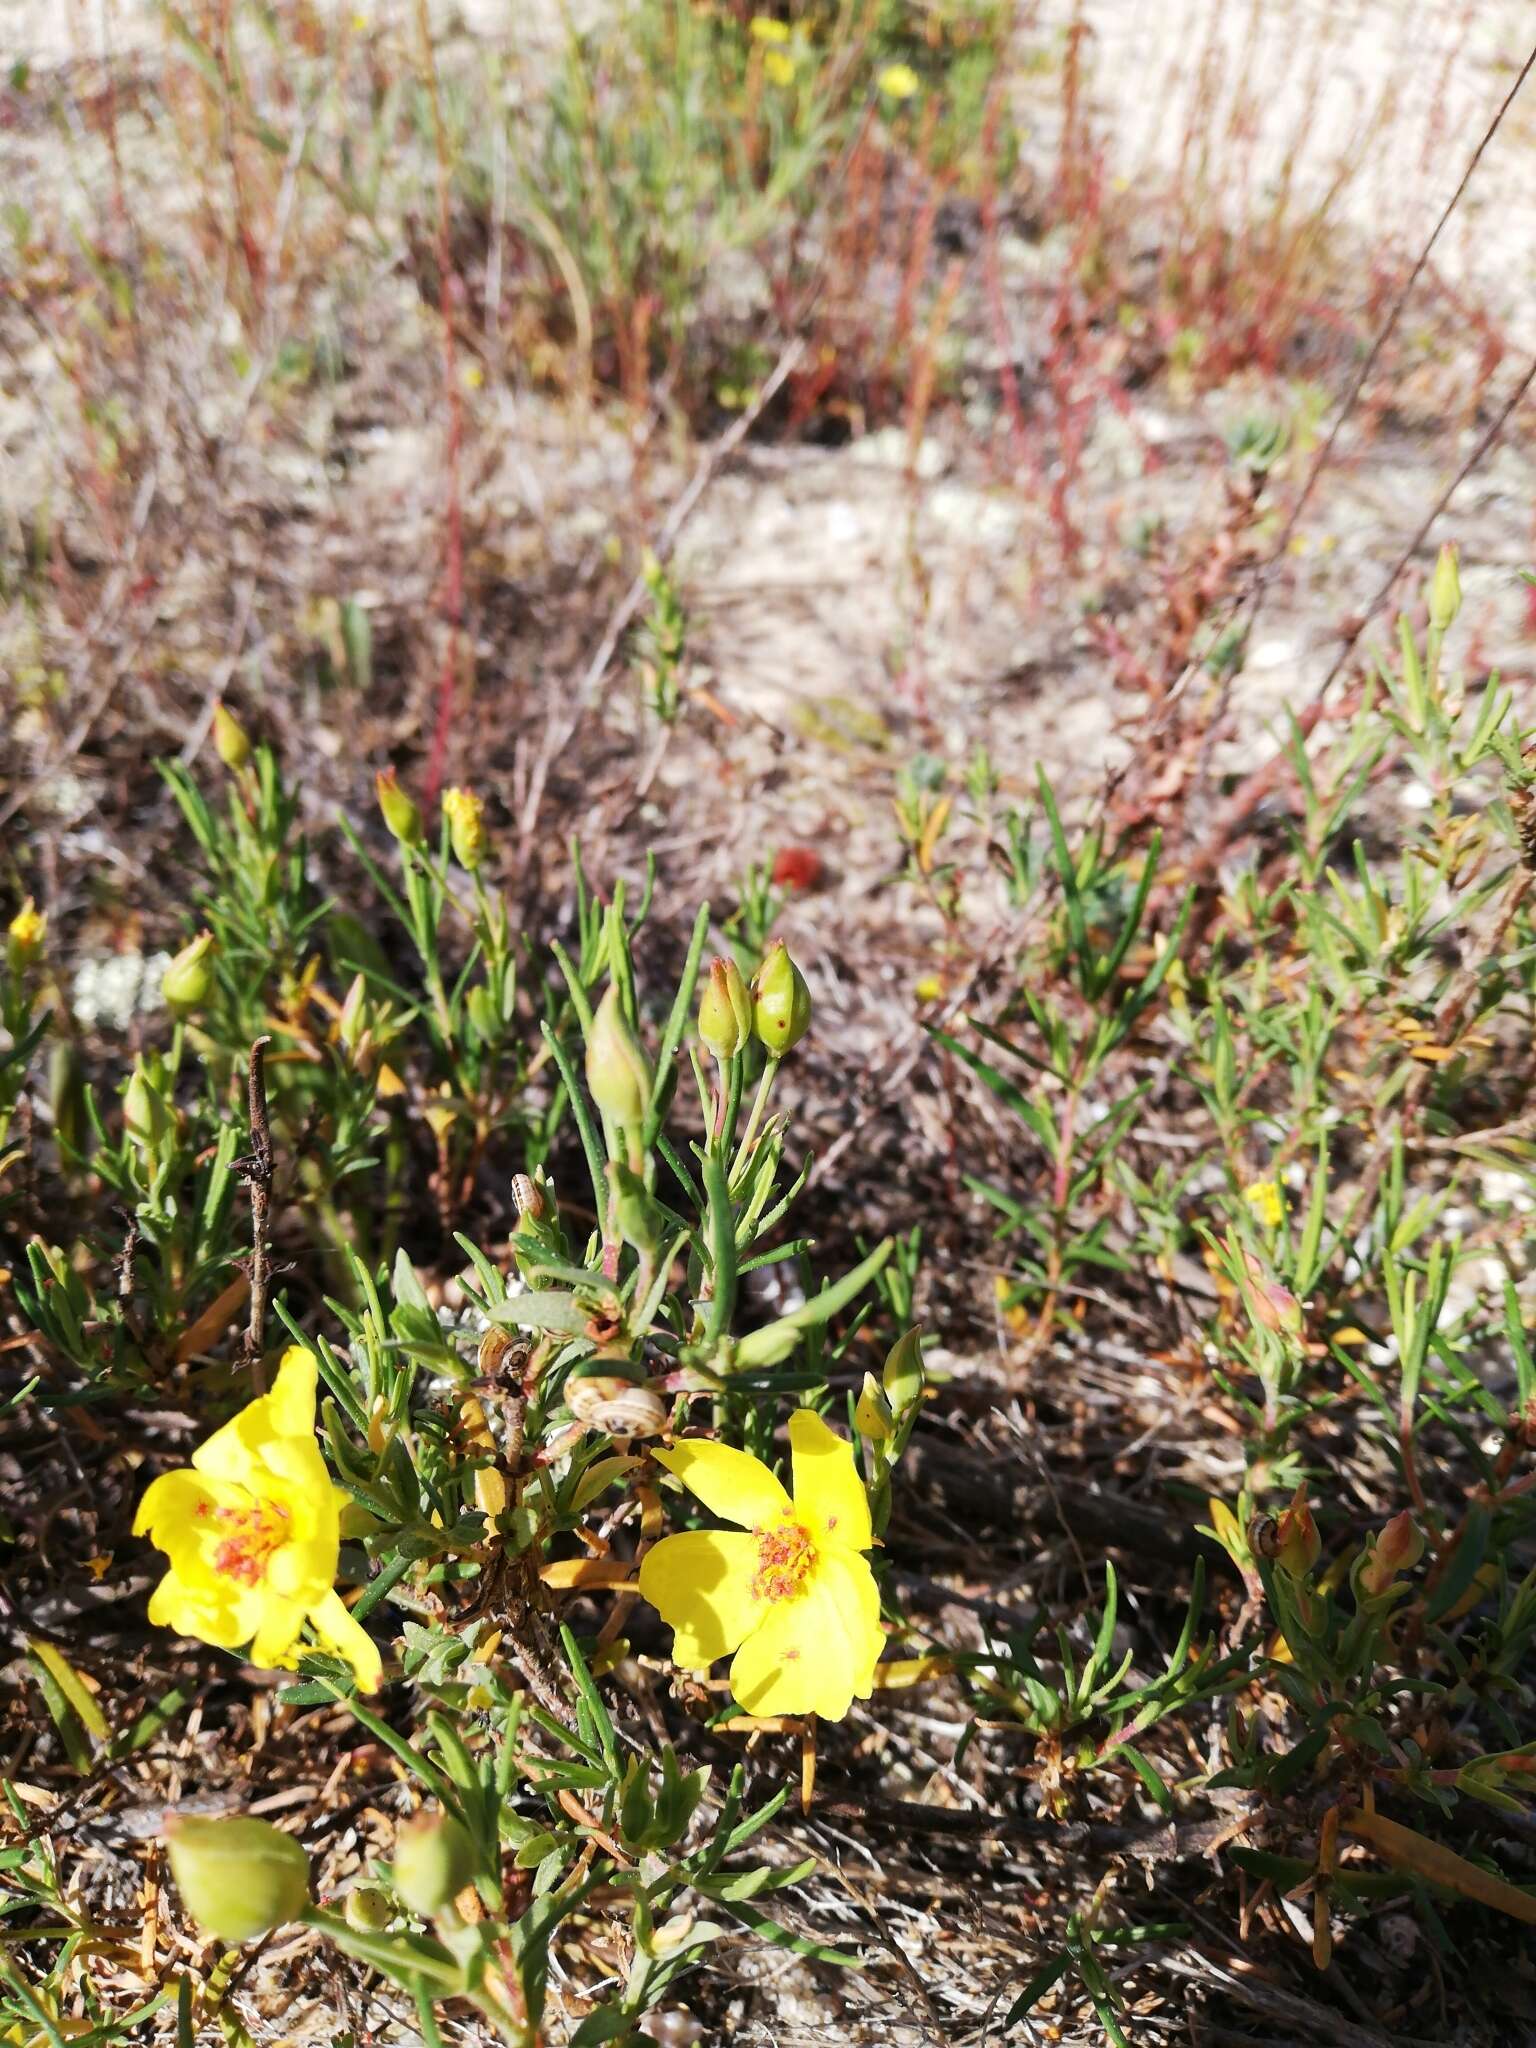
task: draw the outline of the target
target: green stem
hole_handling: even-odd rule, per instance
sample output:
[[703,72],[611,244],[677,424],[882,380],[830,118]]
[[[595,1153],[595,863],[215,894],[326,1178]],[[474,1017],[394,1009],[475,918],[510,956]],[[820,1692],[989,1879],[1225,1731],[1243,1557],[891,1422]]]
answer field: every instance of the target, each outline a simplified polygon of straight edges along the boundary
[[740,1173],[754,1143],[770,1089],[779,1067],[779,1059],[770,1056],[765,1066],[754,1101],[747,1128],[736,1153],[731,1170],[730,1178],[733,1183]]

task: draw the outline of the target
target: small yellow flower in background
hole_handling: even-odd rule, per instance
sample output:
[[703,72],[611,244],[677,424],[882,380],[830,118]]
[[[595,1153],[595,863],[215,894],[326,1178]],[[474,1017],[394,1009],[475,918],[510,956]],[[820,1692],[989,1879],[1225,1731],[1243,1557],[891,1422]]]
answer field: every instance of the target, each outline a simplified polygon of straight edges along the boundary
[[192,1467],[163,1474],[148,1487],[135,1517],[134,1534],[147,1533],[171,1564],[150,1598],[150,1622],[229,1650],[249,1644],[249,1662],[266,1669],[295,1667],[302,1629],[308,1621],[323,1647],[350,1663],[363,1690],[374,1691],[383,1679],[379,1650],[335,1592],[341,1510],[348,1498],[331,1480],[314,1435],[318,1365],[311,1352],[295,1345],[284,1354],[272,1391],[252,1402],[193,1453]]
[[683,1440],[653,1455],[718,1516],[739,1525],[735,1531],[689,1531],[666,1537],[645,1554],[638,1589],[675,1631],[674,1660],[686,1670],[705,1671],[717,1658],[733,1655],[729,1683],[738,1702],[754,1716],[817,1714],[830,1721],[845,1717],[854,1698],[869,1698],[883,1641],[876,1584],[864,1552],[873,1541],[869,1506],[849,1445],[810,1410],[799,1410],[789,1420],[794,1500],[764,1464],[745,1453],[711,1441]]
[[752,38],[763,43],[783,45],[790,41],[791,32],[788,24],[775,18],[760,15],[752,17],[750,31]]
[[1267,1228],[1276,1229],[1283,1223],[1286,1214],[1283,1192],[1275,1180],[1263,1180],[1251,1184],[1243,1190],[1243,1199],[1261,1223]]
[[898,62],[887,66],[878,74],[877,83],[879,90],[888,97],[899,100],[906,100],[917,94],[920,89],[920,79],[912,67],[904,63]]
[[29,896],[9,923],[7,937],[7,955],[10,966],[15,970],[29,963],[41,950],[46,933],[47,917],[36,910],[33,898]]
[[764,71],[769,80],[776,86],[785,87],[793,83],[795,76],[795,58],[785,50],[778,48],[769,48],[764,55]]
[[473,872],[483,861],[487,843],[483,817],[483,801],[471,791],[455,787],[447,790],[442,797],[442,810],[449,824],[450,840],[454,856],[467,871]]

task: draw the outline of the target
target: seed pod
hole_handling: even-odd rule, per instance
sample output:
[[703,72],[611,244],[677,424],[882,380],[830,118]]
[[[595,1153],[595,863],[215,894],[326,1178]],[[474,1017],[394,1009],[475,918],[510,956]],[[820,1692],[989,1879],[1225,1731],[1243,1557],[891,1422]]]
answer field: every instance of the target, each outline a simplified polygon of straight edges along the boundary
[[754,982],[754,1028],[759,1039],[774,1057],[781,1057],[803,1038],[810,1025],[811,1007],[809,991],[802,975],[780,939],[772,942]]
[[398,1829],[392,1876],[396,1892],[411,1911],[426,1919],[442,1911],[475,1877],[474,1847],[464,1828],[454,1817],[439,1808],[417,1812]]
[[213,971],[209,956],[217,949],[213,932],[205,929],[176,954],[162,977],[161,992],[172,1011],[183,1014],[205,1005],[213,986]]
[[186,1910],[199,1927],[227,1944],[251,1940],[301,1916],[309,1902],[309,1861],[299,1842],[265,1821],[249,1817],[212,1819],[180,1815],[167,1827],[167,1846],[172,1872]]
[[343,1915],[348,1925],[358,1932],[382,1932],[395,1916],[394,1906],[385,1893],[376,1886],[358,1885],[346,1893],[342,1905]]
[[574,1418],[588,1428],[599,1430],[616,1438],[658,1435],[665,1429],[670,1410],[653,1387],[620,1377],[591,1375],[569,1379],[565,1388],[565,1402]]

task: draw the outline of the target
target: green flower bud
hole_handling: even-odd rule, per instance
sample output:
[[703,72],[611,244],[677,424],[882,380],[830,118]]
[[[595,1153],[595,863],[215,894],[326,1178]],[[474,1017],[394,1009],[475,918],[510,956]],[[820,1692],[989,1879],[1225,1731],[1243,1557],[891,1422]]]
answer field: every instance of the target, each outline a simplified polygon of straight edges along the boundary
[[665,1227],[661,1213],[642,1178],[621,1161],[609,1161],[608,1171],[615,1195],[614,1212],[620,1236],[624,1242],[640,1252],[654,1252],[661,1244]]
[[237,772],[248,763],[252,750],[248,735],[221,701],[216,704],[213,717],[212,734],[215,750],[221,762],[232,772]]
[[782,1056],[800,1041],[809,1027],[811,1013],[810,994],[801,972],[790,957],[782,941],[774,941],[762,963],[755,980],[754,1028],[758,1037],[774,1057]]
[[376,797],[387,829],[402,845],[417,847],[424,842],[421,816],[416,804],[399,784],[394,768],[390,767],[376,774]]
[[343,1916],[348,1926],[361,1933],[375,1933],[384,1931],[396,1915],[393,1903],[384,1892],[375,1886],[359,1885],[347,1892],[342,1903]]
[[246,1942],[301,1917],[309,1903],[309,1861],[298,1841],[264,1820],[246,1817],[216,1819],[178,1815],[166,1828],[170,1867],[185,1908],[200,1929],[227,1943]]
[[922,1360],[921,1331],[916,1326],[903,1334],[889,1352],[882,1371],[883,1389],[893,1411],[900,1415],[921,1398],[925,1382]]
[[147,1152],[158,1146],[173,1129],[173,1113],[139,1061],[131,1074],[122,1098],[124,1125],[128,1138]]
[[649,1105],[652,1077],[649,1063],[624,1014],[617,984],[611,984],[598,1007],[587,1043],[585,1069],[588,1088],[599,1109],[623,1128],[639,1127]]
[[883,1443],[889,1440],[893,1433],[891,1413],[880,1385],[872,1373],[865,1371],[861,1391],[856,1402],[855,1421],[859,1435],[872,1443]]
[[398,1829],[393,1870],[394,1889],[404,1904],[419,1917],[429,1918],[443,1911],[474,1879],[475,1863],[472,1843],[462,1824],[441,1809],[423,1810],[413,1816]]
[[1407,1511],[1403,1511],[1389,1521],[1376,1538],[1359,1572],[1359,1587],[1366,1595],[1377,1596],[1387,1590],[1400,1572],[1410,1569],[1424,1554],[1425,1538]]
[[717,958],[711,964],[698,1015],[699,1036],[717,1060],[724,1061],[738,1053],[750,1038],[753,1027],[753,1005],[750,993],[734,959]]
[[354,1053],[368,1025],[365,978],[360,971],[354,977],[337,1018],[337,1038],[348,1053]]
[[1454,544],[1447,542],[1440,549],[1430,586],[1428,603],[1431,625],[1438,633],[1444,633],[1455,620],[1461,605],[1458,551]]
[[1274,1560],[1293,1580],[1300,1581],[1315,1567],[1321,1554],[1322,1544],[1306,1495],[1306,1487],[1304,1481],[1297,1488],[1290,1504],[1278,1519],[1275,1534]]
[[446,791],[442,799],[442,809],[449,825],[450,841],[455,859],[469,872],[476,870],[483,861],[487,847],[487,837],[483,820],[483,801],[471,791],[456,787]]
[[212,933],[206,929],[178,952],[164,973],[161,986],[163,996],[174,1012],[185,1013],[204,1006],[211,992],[214,981],[211,956],[216,949],[216,942]]
[[493,1044],[500,1034],[501,1020],[492,991],[485,983],[478,983],[469,991],[466,1001],[466,1011],[476,1035],[482,1044]]

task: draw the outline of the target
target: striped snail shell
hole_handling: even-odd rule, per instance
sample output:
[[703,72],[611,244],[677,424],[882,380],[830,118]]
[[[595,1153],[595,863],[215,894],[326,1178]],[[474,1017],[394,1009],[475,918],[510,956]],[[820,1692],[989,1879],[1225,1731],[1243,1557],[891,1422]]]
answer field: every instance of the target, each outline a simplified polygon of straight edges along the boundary
[[662,1398],[650,1387],[625,1378],[593,1375],[568,1379],[563,1393],[572,1417],[589,1428],[600,1430],[616,1438],[657,1435],[665,1429],[670,1411]]
[[493,1324],[484,1332],[477,1349],[477,1365],[482,1378],[493,1379],[504,1374],[509,1377],[521,1374],[528,1363],[531,1347],[525,1334],[513,1332]]

